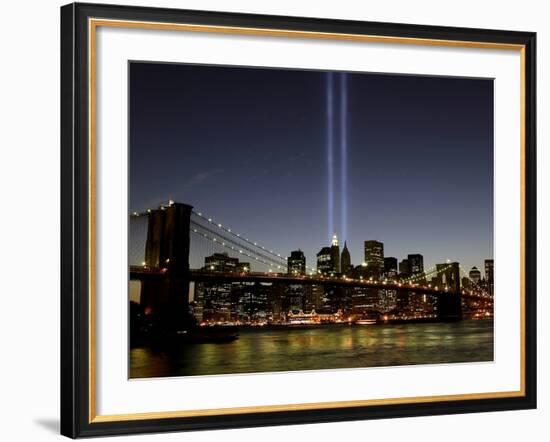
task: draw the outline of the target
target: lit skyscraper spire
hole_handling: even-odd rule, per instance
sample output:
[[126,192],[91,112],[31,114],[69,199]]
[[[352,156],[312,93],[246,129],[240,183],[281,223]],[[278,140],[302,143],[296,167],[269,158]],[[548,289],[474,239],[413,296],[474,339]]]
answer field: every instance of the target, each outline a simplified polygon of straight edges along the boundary
[[333,267],[335,273],[340,273],[340,249],[338,243],[338,239],[336,234],[333,234],[332,239],[332,244],[330,249],[331,253],[331,260]]

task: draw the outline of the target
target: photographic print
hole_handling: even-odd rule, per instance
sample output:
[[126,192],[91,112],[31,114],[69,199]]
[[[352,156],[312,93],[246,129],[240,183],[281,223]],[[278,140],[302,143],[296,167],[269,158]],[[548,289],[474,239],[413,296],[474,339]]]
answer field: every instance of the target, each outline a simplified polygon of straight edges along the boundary
[[209,375],[493,361],[494,266],[493,255],[493,79],[141,62],[131,61],[129,65],[129,343],[130,378]]
[[71,3],[61,9],[61,434],[77,437],[233,428],[536,408],[536,33],[529,32],[119,6]]

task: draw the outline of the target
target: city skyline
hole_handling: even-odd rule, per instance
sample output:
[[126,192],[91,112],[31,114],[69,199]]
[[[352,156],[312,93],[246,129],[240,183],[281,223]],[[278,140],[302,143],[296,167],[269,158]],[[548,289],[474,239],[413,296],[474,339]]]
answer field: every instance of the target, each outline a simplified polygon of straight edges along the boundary
[[[268,324],[281,326],[335,324],[367,324],[409,321],[438,321],[492,318],[494,278],[482,279],[480,271],[474,268],[468,273],[456,262],[439,263],[433,268],[424,268],[423,255],[411,254],[397,266],[396,258],[385,258],[383,242],[364,241],[364,265],[351,266],[346,242],[341,251],[335,234],[329,247],[323,247],[317,255],[317,270],[307,268],[303,251],[294,251],[286,259],[255,244],[209,219],[206,227],[198,220],[203,218],[188,205],[172,201],[168,204],[134,217],[147,219],[147,237],[144,263],[130,266],[130,280],[137,284],[139,297],[130,297],[142,319],[159,317],[167,325],[177,328],[191,324],[202,326],[237,325],[259,326]],[[190,240],[192,236],[205,239],[204,265],[193,266],[190,261],[192,246]],[[276,269],[254,273],[250,259],[260,259]],[[485,261],[485,272],[494,273],[494,263]],[[237,256],[230,256],[224,251],[228,247],[236,251]],[[258,246],[255,253],[249,245]]]
[[[316,273],[323,273],[322,267],[319,257],[325,253],[332,256],[331,249],[337,246],[336,263],[342,263],[346,260],[349,260],[349,250],[347,246],[347,242],[344,242],[343,249],[339,249],[340,244],[337,241],[337,235],[333,235],[332,247],[327,246],[323,246],[317,254],[317,259],[312,263],[307,261],[304,251],[300,248],[290,251],[287,257],[283,257],[287,262],[287,269],[277,269],[275,265],[271,271],[274,273],[283,273],[305,275]],[[425,273],[426,269],[451,262],[451,260],[446,260],[446,262],[432,263],[424,263],[423,256],[421,253],[408,254],[403,257],[387,256],[382,253],[381,258],[381,269],[385,272],[389,261],[391,263],[395,262],[394,266],[395,276],[400,275],[407,275],[411,276]],[[262,272],[255,268],[255,260],[243,253],[240,257],[236,252],[234,257],[227,251],[222,251],[204,257],[204,265],[199,265],[191,266],[192,269],[208,269],[209,261],[213,255],[225,255],[247,266],[242,271],[249,272]],[[493,258],[484,258],[482,267],[474,266],[470,268],[463,268],[464,275],[469,274],[470,279],[475,280],[472,277],[472,272],[479,272],[479,277],[477,282],[481,279],[491,278],[493,270],[487,268],[489,262],[493,262]],[[373,264],[369,260],[366,256],[360,263],[355,263],[346,261],[350,271],[351,270],[358,267],[367,267]],[[333,271],[334,274],[346,275],[346,271],[343,264]],[[405,262],[409,266],[406,272],[397,269]],[[383,243],[375,240],[368,240],[363,243],[375,242],[380,243],[383,247]],[[420,260],[418,263],[412,265],[411,260]],[[452,261],[457,263],[461,265],[459,261]]]
[[[131,63],[130,211],[143,211],[171,198],[187,203],[286,256],[293,250],[303,249],[308,266],[315,267],[319,248],[330,245],[329,227],[331,217],[342,246],[346,241],[354,267],[363,262],[363,242],[369,239],[384,242],[385,255],[401,260],[410,254],[421,253],[427,265],[453,260],[461,262],[465,268],[482,267],[485,259],[492,258],[492,80],[349,73],[333,81],[332,101],[340,103],[329,108],[328,79],[326,72],[159,64]],[[345,131],[347,163],[338,151],[331,172],[327,163],[328,118],[332,113],[333,137],[341,139],[331,147],[341,151]],[[333,182],[332,211],[327,183]],[[399,124],[399,135],[389,126]],[[422,107],[416,100],[423,96]]]
[[[319,255],[326,251],[330,254],[331,248],[343,246],[342,250],[338,249],[337,253],[340,257],[336,260],[339,264],[341,257],[340,252],[347,251],[346,259],[351,260],[347,265],[353,268],[370,265],[366,250],[367,243],[375,243],[380,245],[382,249],[379,256],[380,264],[384,268],[386,259],[395,260],[397,265],[396,270],[399,269],[398,274],[404,274],[401,270],[402,265],[410,266],[410,270],[404,273],[416,274],[421,273],[426,269],[452,261],[460,263],[465,274],[472,270],[486,267],[488,261],[493,261],[493,258],[482,258],[482,265],[475,265],[466,268],[460,261],[449,259],[438,262],[425,262],[423,253],[408,253],[402,256],[390,256],[384,253],[384,242],[376,240],[366,240],[362,241],[364,253],[363,259],[357,262],[352,261],[346,240],[343,245],[339,243],[337,235],[333,234],[331,240],[331,246],[319,246],[319,251],[314,254],[315,258],[309,261],[305,252],[299,247],[286,253],[282,253],[266,248],[274,255],[278,255],[287,261],[287,269],[292,268],[292,258],[297,253],[302,254],[303,264],[307,274],[324,272],[319,265]],[[248,271],[254,272],[263,271],[260,267],[266,265],[244,252],[240,253],[236,250],[232,251],[227,247],[215,252],[234,256],[242,261],[248,261]],[[143,260],[142,252],[145,246],[145,235],[139,235],[131,234],[131,237],[141,236],[138,247],[130,248],[130,260],[132,265],[140,265]],[[203,260],[210,256],[195,255],[191,252],[189,257],[191,268],[199,269],[203,267]],[[222,225],[198,212],[199,216],[206,220],[215,227],[221,228]],[[284,273],[286,270],[274,265],[268,270],[275,273],[280,272]],[[149,209],[144,213],[133,212],[133,216],[141,216],[141,220],[146,220]],[[250,240],[244,235],[236,234],[259,248],[263,246]],[[412,264],[410,259],[419,259],[420,264]],[[224,230],[231,232],[231,228],[223,226]],[[335,273],[346,273],[337,268]],[[165,207],[175,202],[171,199]],[[481,277],[485,278],[485,272]],[[205,259],[204,266],[207,263]]]

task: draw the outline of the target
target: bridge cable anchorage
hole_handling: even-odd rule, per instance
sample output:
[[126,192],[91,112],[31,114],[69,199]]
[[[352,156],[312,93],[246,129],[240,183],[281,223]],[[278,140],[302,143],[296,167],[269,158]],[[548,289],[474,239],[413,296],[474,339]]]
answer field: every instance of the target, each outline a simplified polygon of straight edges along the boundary
[[[222,224],[215,221],[213,219],[206,216],[200,212],[193,210],[192,213],[200,218],[204,221],[212,225],[243,242],[244,242],[258,249],[262,250],[262,255],[269,255],[273,256],[276,260],[280,261],[279,265],[283,265],[287,268],[287,262],[286,258],[282,257],[280,253],[277,253],[243,236]],[[315,272],[315,269],[306,265],[306,269],[311,272]],[[220,233],[216,235],[221,236]]]
[[271,267],[279,269],[286,269],[286,263],[284,264],[275,261],[268,257],[255,252],[249,248],[230,239],[221,236],[207,227],[192,222],[191,232],[210,241],[211,242],[245,256],[253,259],[256,261]]

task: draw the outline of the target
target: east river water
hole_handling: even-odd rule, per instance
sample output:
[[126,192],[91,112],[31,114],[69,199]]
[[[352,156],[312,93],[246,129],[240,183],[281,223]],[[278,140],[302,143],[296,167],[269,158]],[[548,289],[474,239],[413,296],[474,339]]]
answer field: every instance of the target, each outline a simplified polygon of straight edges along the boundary
[[305,328],[253,328],[240,330],[238,339],[228,343],[181,344],[168,350],[144,347],[130,349],[130,378],[200,375],[326,369],[447,363],[493,361],[493,320],[465,320],[461,322],[371,325],[333,325]]

